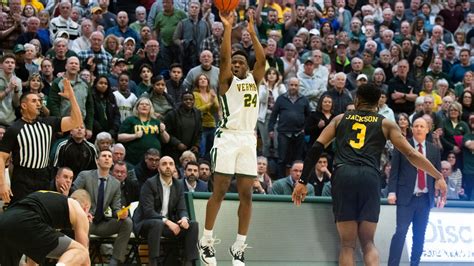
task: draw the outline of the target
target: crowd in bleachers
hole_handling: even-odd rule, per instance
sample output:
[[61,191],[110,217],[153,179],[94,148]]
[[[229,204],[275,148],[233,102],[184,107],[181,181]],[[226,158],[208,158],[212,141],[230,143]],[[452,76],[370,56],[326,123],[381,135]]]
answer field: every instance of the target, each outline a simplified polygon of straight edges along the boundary
[[[63,117],[68,114],[69,104],[57,94],[63,90],[63,78],[74,78],[73,86],[84,120],[83,128],[61,136],[51,150],[51,177],[62,166],[72,167],[75,177],[80,171],[95,168],[92,156],[104,148],[111,148],[114,143],[122,143],[128,168],[143,168],[148,148],[156,148],[162,155],[170,155],[181,168],[179,158],[186,150],[195,156],[191,159],[207,163],[211,159],[209,153],[221,113],[217,94],[220,46],[223,30],[217,10],[210,0],[119,1],[99,0],[62,1],[44,0],[10,0],[2,2],[0,42],[4,54],[14,53],[14,71],[9,73],[4,59],[0,76],[0,130],[4,130],[20,117],[18,96],[27,92],[37,93],[42,100],[41,115]],[[248,53],[251,68],[255,60],[252,44],[246,28],[248,16],[254,16],[259,37],[265,49],[267,70],[264,81],[259,85],[260,107],[257,130],[260,141],[257,152],[268,161],[270,178],[263,185],[269,187],[269,180],[286,177],[294,161],[303,159],[305,149],[312,144],[333,117],[353,107],[355,93],[360,83],[373,82],[383,89],[378,112],[390,120],[396,120],[403,132],[410,138],[410,123],[417,117],[427,117],[432,127],[429,138],[442,150],[443,159],[451,159],[450,154],[455,154],[455,162],[451,161],[459,192],[470,198],[474,177],[472,150],[473,104],[474,66],[470,51],[474,46],[474,16],[469,1],[354,1],[298,1],[240,1],[236,11],[237,21],[232,33],[232,50],[242,49]],[[391,147],[388,143],[383,162],[389,165]],[[329,169],[332,165],[333,149],[326,149]],[[303,100],[295,102],[283,100],[295,93]],[[148,111],[140,112],[140,104],[149,105]],[[10,86],[17,77],[17,92]],[[77,64],[69,64],[69,58],[77,58]],[[71,144],[88,143],[80,149]],[[183,178],[183,171],[178,169],[177,175]]]

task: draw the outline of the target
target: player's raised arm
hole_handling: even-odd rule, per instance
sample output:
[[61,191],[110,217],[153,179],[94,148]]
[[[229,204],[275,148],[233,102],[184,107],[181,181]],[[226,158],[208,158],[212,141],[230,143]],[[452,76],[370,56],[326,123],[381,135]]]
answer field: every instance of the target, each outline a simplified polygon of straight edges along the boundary
[[256,83],[258,85],[263,78],[265,73],[265,63],[266,61],[264,49],[258,39],[257,35],[255,31],[254,18],[252,14],[249,17],[248,29],[247,27],[247,29],[251,37],[255,53],[256,61],[253,70],[253,76]]
[[228,90],[233,78],[233,74],[231,68],[231,37],[232,29],[235,17],[234,12],[224,12],[220,11],[219,14],[222,22],[224,26],[224,32],[222,41],[221,46],[220,56],[219,87],[219,94],[224,95]]

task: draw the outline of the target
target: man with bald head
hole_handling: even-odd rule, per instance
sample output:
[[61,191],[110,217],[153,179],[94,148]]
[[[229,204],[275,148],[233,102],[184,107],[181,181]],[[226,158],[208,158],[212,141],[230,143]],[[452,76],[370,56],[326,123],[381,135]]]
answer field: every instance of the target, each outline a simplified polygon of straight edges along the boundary
[[112,27],[107,30],[105,35],[108,36],[112,34],[118,37],[125,39],[129,37],[132,37],[135,41],[135,43],[140,43],[140,38],[137,32],[128,26],[129,20],[128,14],[124,11],[121,11],[117,13],[116,22],[117,22],[117,26]]
[[82,68],[87,69],[92,72],[97,76],[102,75],[108,75],[110,71],[111,65],[112,57],[102,46],[104,42],[104,35],[99,31],[95,31],[90,35],[90,39],[91,47],[87,50],[83,50],[78,53]]
[[214,61],[213,55],[210,50],[205,50],[201,52],[199,60],[201,64],[191,69],[188,73],[183,83],[183,87],[189,90],[193,90],[194,82],[199,75],[204,74],[208,76],[210,81],[210,86],[216,91],[218,91],[218,84],[219,68],[213,66],[213,59]]
[[67,79],[70,81],[72,87],[84,119],[84,124],[86,128],[86,138],[89,139],[92,135],[92,130],[94,114],[93,102],[92,95],[89,91],[89,85],[79,77],[80,66],[80,62],[78,58],[74,56],[67,58],[66,66],[66,70],[64,73],[63,77],[54,80],[51,87],[47,105],[51,116],[63,117],[68,115],[71,107],[68,101],[61,98],[58,93],[62,92],[64,89],[64,80]]
[[[418,265],[422,254],[426,228],[428,223],[430,209],[434,206],[435,200],[435,186],[434,177],[429,176],[426,172],[419,170],[410,164],[407,158],[402,155],[398,150],[394,150],[391,169],[388,186],[388,203],[397,205],[397,222],[396,231],[391,241],[388,265],[399,265],[402,252],[407,232],[410,224],[413,223],[413,244],[410,259],[411,265]],[[439,172],[441,169],[441,159],[440,150],[433,143],[426,141],[426,137],[429,131],[427,120],[419,118],[414,121],[412,130],[413,134],[413,138],[409,140],[410,144],[427,158],[435,167]],[[442,200],[438,202],[438,207],[443,207]]]
[[168,156],[163,156],[159,162],[159,174],[150,178],[143,184],[140,195],[139,204],[133,216],[134,228],[134,233],[147,239],[149,250],[149,265],[161,265],[159,260],[160,250],[160,239],[162,235],[171,238],[180,238],[184,243],[184,256],[186,261],[186,265],[190,265],[200,257],[197,249],[198,233],[198,222],[190,220],[186,207],[184,196],[184,189],[180,181],[173,178],[173,171],[176,167],[173,159]]

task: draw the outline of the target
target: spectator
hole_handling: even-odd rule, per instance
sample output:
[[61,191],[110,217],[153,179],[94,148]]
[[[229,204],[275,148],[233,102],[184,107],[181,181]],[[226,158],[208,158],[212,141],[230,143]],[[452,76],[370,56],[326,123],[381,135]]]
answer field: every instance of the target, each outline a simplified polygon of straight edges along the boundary
[[165,64],[162,57],[162,53],[160,53],[160,44],[155,40],[149,40],[145,45],[144,51],[146,56],[142,59],[134,63],[133,68],[132,74],[132,78],[137,84],[142,80],[139,76],[139,72],[140,66],[144,64],[148,64],[152,67],[153,71],[153,76],[159,75],[159,74],[170,66]]
[[172,99],[166,92],[166,86],[165,81],[163,76],[159,75],[151,79],[152,89],[150,92],[146,92],[141,96],[149,99],[152,103],[156,118],[162,120],[163,120],[166,114],[172,110],[173,110],[175,105]]
[[[222,22],[213,22],[211,28],[212,34],[203,40],[200,47],[200,51],[208,50],[212,52],[215,59],[213,62],[213,66],[219,67],[220,57],[220,46],[221,46],[224,29]],[[248,37],[247,42],[251,38],[247,31]],[[244,34],[242,31],[242,39]],[[252,45],[249,42],[248,46]]]
[[259,193],[260,194],[270,193],[273,185],[272,184],[272,180],[268,173],[268,161],[266,157],[262,156],[258,156],[257,159],[257,176],[256,181],[258,181],[260,185],[259,187],[258,184],[256,188],[254,185],[254,190],[256,189],[260,192],[260,186],[264,191],[264,193]]
[[141,42],[138,33],[136,32],[128,26],[129,20],[128,15],[125,11],[121,11],[117,13],[117,26],[114,26],[106,30],[106,36],[110,35],[114,35],[121,38],[125,39],[129,37],[132,37],[135,41],[137,43]]
[[81,51],[89,50],[91,47],[91,41],[90,39],[92,34],[94,30],[93,26],[92,21],[88,19],[84,19],[81,23],[81,36],[74,40],[72,42],[71,46],[71,50],[75,52],[75,53],[79,53]]
[[138,187],[139,189],[138,181],[134,175],[130,176],[126,163],[122,161],[116,161],[113,165],[111,175],[120,182],[121,198],[121,202],[122,206],[129,206],[133,202],[138,201],[139,197],[139,192]]
[[406,113],[412,113],[414,110],[414,103],[419,92],[414,81],[408,77],[409,67],[408,61],[402,59],[398,64],[397,76],[393,78],[388,82],[389,94],[388,105],[392,108],[395,113],[405,112]]
[[[259,87],[259,114],[257,124],[257,128],[261,138],[262,142],[262,154],[266,157],[270,157],[270,153],[271,141],[268,134],[268,125],[270,118],[275,102],[278,97],[286,92],[286,86],[281,82],[279,73],[276,69],[271,67],[265,73],[264,78],[262,83]],[[275,137],[273,140],[273,145],[274,149],[277,149],[277,142]]]
[[[291,4],[291,19],[287,20],[284,24],[279,21],[277,9],[271,8],[267,9],[267,16],[264,22],[262,15],[262,10],[265,4],[265,0],[258,0],[258,3],[255,16],[255,20],[259,33],[260,38],[264,40],[268,39],[267,34],[269,30],[276,30],[280,31],[283,37],[288,29],[289,30],[292,25],[296,22],[296,12],[295,3]],[[278,4],[273,5],[278,7]]]
[[335,71],[336,72],[340,72],[349,73],[351,69],[351,63],[346,54],[347,44],[343,42],[339,42],[337,46],[335,59],[332,63],[332,65],[331,69]]
[[150,94],[153,87],[152,81],[152,77],[153,75],[151,66],[147,64],[142,64],[139,70],[141,82],[138,85],[135,91],[135,93],[138,98],[142,97],[146,92],[146,96]]
[[52,64],[52,60],[48,58],[46,58],[41,61],[40,68],[40,72],[41,78],[43,85],[43,89],[42,89],[45,95],[49,95],[50,88],[53,82],[54,78],[54,69]]
[[[437,81],[442,79],[449,80],[450,80],[450,76],[449,78],[448,73],[443,72],[442,68],[443,64],[443,61],[441,57],[438,56],[434,58],[432,63],[431,66],[431,70],[426,73],[427,76],[431,76],[433,78],[433,82],[436,84]],[[438,92],[439,95],[441,96],[442,95]]]
[[[432,107],[434,106],[434,98],[430,95],[427,95],[423,96],[423,106],[421,111],[415,113],[415,114],[412,119],[412,121],[416,120],[416,118],[421,117],[424,115],[428,115],[431,119],[433,123],[432,128],[429,128],[430,132],[431,131],[443,128],[443,119],[437,115],[437,113],[433,110],[436,110]],[[431,138],[427,140],[431,141]]]
[[[99,18],[99,22],[105,31],[117,25],[117,16],[113,13],[108,11],[110,0],[98,0],[98,3],[102,13],[100,17]],[[100,30],[97,27],[96,30]]]
[[451,77],[451,80],[454,84],[462,81],[466,71],[474,71],[474,64],[470,64],[470,59],[471,53],[469,49],[461,49],[460,53],[459,54],[459,63],[453,65],[449,72],[449,76]]
[[195,100],[194,94],[186,90],[182,95],[182,101],[178,108],[170,111],[164,118],[164,122],[166,125],[167,130],[170,136],[170,140],[169,145],[165,146],[165,153],[170,155],[176,162],[184,151],[189,150],[196,154],[199,152],[199,144],[201,137],[202,123],[201,112],[194,106]]
[[[308,118],[305,123],[306,124],[305,129],[305,133],[308,138],[309,135],[309,142],[307,142],[309,146],[312,146],[314,142],[319,136],[325,128],[329,125],[330,121],[334,118],[333,111],[333,100],[330,96],[326,94],[321,97],[317,108],[315,112],[311,112],[310,116]],[[331,153],[329,146],[326,152]]]
[[[32,93],[24,93],[20,99],[20,105],[22,118],[13,123],[6,132],[4,137],[0,143],[0,159],[4,161],[0,165],[0,195],[4,202],[10,202],[10,195],[14,195],[13,201],[19,200],[28,194],[37,190],[46,189],[49,185],[49,171],[47,167],[49,164],[49,150],[53,137],[53,133],[68,131],[82,124],[82,116],[71,86],[69,81],[65,81],[64,92],[59,93],[60,96],[64,97],[70,101],[71,108],[71,112],[70,116],[59,118],[55,117],[47,118],[38,118],[40,103],[39,95]],[[6,163],[11,154],[12,158],[12,164],[14,167],[11,188],[6,184],[4,176]],[[20,145],[19,143],[30,143],[34,149]],[[13,59],[7,66],[12,69]],[[4,60],[12,59],[12,56],[5,56]],[[15,87],[14,91],[19,87]]]
[[[470,132],[463,137],[463,148],[462,146],[464,163],[463,170],[462,182],[468,200],[474,201],[474,114],[471,114],[469,117]],[[456,180],[458,185],[459,187],[459,180]],[[458,168],[456,172],[461,172]]]
[[129,27],[136,32],[137,35],[140,34],[142,28],[148,24],[146,23],[147,13],[145,7],[141,6],[138,6],[135,10],[135,15],[136,21],[132,23],[131,23]]
[[0,46],[3,50],[11,50],[14,46],[17,40],[22,33],[21,16],[21,0],[11,0],[7,2],[9,10],[5,16],[2,14],[3,23],[0,24],[0,37],[1,41]]
[[[209,47],[211,49],[202,49],[205,40],[210,34],[210,21],[204,18],[200,19],[200,11],[201,5],[199,1],[190,1],[188,7],[188,17],[181,20],[177,25],[172,37],[174,45],[178,47],[180,55],[179,60],[186,74],[190,69],[198,64],[199,55],[201,50],[219,51],[220,43],[216,38],[216,42],[212,44],[215,48]],[[219,58],[219,54],[214,54],[214,58]]]
[[340,114],[345,112],[348,105],[353,102],[353,99],[350,92],[345,88],[346,84],[346,75],[342,72],[338,72],[340,73],[336,73],[333,79],[334,85],[334,89],[329,91],[322,96],[328,95],[332,98],[333,102],[333,114],[336,116]]
[[118,106],[114,95],[109,82],[106,76],[100,76],[95,79],[92,89],[92,93],[95,104],[94,105],[94,118],[93,135],[97,135],[99,132],[106,131],[108,132],[116,139],[120,125],[120,118],[121,118]]
[[469,125],[465,122],[461,120],[462,114],[462,106],[458,102],[454,102],[448,107],[449,117],[443,123],[443,133],[441,139],[443,146],[443,154],[442,158],[446,158],[448,153],[452,151],[456,154],[456,160],[458,163],[463,161],[461,159],[462,138],[470,132]]
[[184,256],[187,264],[191,265],[200,257],[197,249],[198,233],[198,224],[194,221],[190,221],[185,205],[183,186],[178,183],[181,181],[175,180],[172,176],[172,171],[175,166],[171,157],[164,156],[160,161],[159,166],[160,174],[153,177],[146,181],[141,192],[139,205],[133,216],[134,226],[134,233],[146,238],[149,246],[149,264],[158,266],[160,254],[160,242],[162,236],[174,238],[181,237],[184,242]]
[[203,181],[208,182],[208,187],[209,191],[212,191],[212,178],[211,165],[209,161],[200,159],[202,160],[199,161],[199,179]]
[[16,62],[15,55],[8,54],[2,57],[2,70],[0,70],[0,124],[7,126],[12,125],[15,119],[15,108],[20,107],[20,97],[22,93],[22,82],[14,73]]
[[443,121],[447,119],[449,114],[448,109],[450,105],[453,101],[453,97],[449,96],[444,96],[442,100],[442,103],[438,112],[437,113],[437,114]]
[[132,115],[133,106],[136,104],[137,98],[134,93],[131,92],[129,88],[129,75],[125,73],[121,73],[118,77],[118,90],[114,91],[113,93],[115,97],[117,105],[119,109],[120,115],[120,120],[122,124],[125,119]]
[[210,150],[213,145],[214,134],[217,124],[216,118],[219,106],[217,96],[215,90],[211,88],[210,83],[211,82],[208,76],[204,74],[199,74],[194,83],[194,89],[193,93],[195,98],[195,107],[201,111],[202,117],[202,132],[200,144],[200,150],[199,148],[201,158],[209,158],[209,154]]
[[460,96],[458,100],[461,103],[462,107],[462,111],[461,120],[467,123],[469,118],[470,113],[474,112],[473,96],[473,92],[470,90],[465,90]]
[[109,132],[99,132],[101,133],[97,134],[96,139],[94,143],[96,150],[99,152],[103,150],[111,150],[114,144],[114,140]]
[[89,50],[83,50],[78,53],[82,68],[87,69],[95,74],[93,76],[106,75],[110,72],[112,57],[102,46],[104,43],[104,35],[98,31],[94,31],[90,36],[91,46]]
[[[122,206],[120,185],[119,181],[110,175],[110,170],[113,163],[112,158],[112,154],[110,150],[104,150],[98,153],[97,162],[97,170],[81,171],[73,184],[74,190],[80,189],[84,189],[91,195],[97,195],[97,197],[92,197],[91,207],[89,212],[93,217],[93,221],[90,225],[89,234],[101,236],[110,236],[117,233],[113,246],[113,253],[109,264],[114,265],[125,262],[126,251],[133,225],[132,221],[128,216],[128,211],[119,213]],[[106,213],[109,207],[112,213]]]
[[63,117],[69,113],[70,107],[70,103],[62,99],[61,98],[58,93],[64,91],[64,80],[66,79],[70,80],[79,104],[80,110],[84,117],[84,122],[86,129],[86,138],[89,139],[92,135],[94,112],[92,93],[89,90],[89,86],[77,75],[80,69],[79,60],[77,57],[71,57],[67,59],[66,70],[64,77],[58,78],[53,82],[49,96],[47,106],[52,116]]
[[322,196],[323,186],[324,188],[325,183],[330,182],[331,177],[331,173],[328,169],[329,165],[329,155],[325,153],[322,153],[319,159],[314,168],[314,170],[310,175],[308,183],[313,185],[314,191],[314,195],[317,196]]
[[154,20],[153,30],[156,31],[156,35],[162,46],[164,65],[168,66],[172,63],[178,62],[178,58],[179,52],[178,47],[173,42],[173,35],[177,27],[178,23],[182,20],[186,18],[186,14],[183,10],[174,8],[173,3],[174,0],[163,0],[163,11],[160,11],[156,16]]
[[299,81],[297,78],[293,78],[289,81],[288,88],[288,92],[280,96],[276,101],[270,120],[268,128],[270,138],[274,138],[274,130],[277,119],[278,119],[278,124],[277,128],[278,136],[278,151],[279,177],[286,176],[286,170],[293,161],[302,159],[304,146],[304,121],[309,116],[310,112],[309,102],[306,97],[301,95],[299,91]]
[[71,192],[71,188],[73,181],[74,174],[72,170],[68,167],[63,167],[59,168],[54,178],[51,182],[51,186],[49,190],[53,191],[58,192],[68,197],[70,196]]
[[[474,91],[474,72],[472,71],[466,71],[464,75],[463,81],[456,84],[455,83],[454,89],[456,96],[456,97],[460,97],[463,92],[466,91]],[[471,90],[471,87],[473,87],[473,90]]]
[[42,48],[42,52],[45,53],[49,49],[50,45],[50,39],[45,39],[44,36],[40,35],[38,31],[39,30],[40,22],[39,18],[35,17],[31,17],[27,19],[26,24],[26,31],[21,34],[16,41],[17,44],[24,44],[28,43],[33,39],[38,39],[40,42]]
[[[317,49],[312,51],[311,57],[307,59],[303,68],[304,70],[298,73],[298,77],[300,81],[300,90],[301,94],[305,96],[310,102],[310,107],[311,111],[315,111],[317,107],[318,102],[322,94],[327,91],[326,84],[327,86],[329,72],[326,66],[322,65],[322,59],[323,53]],[[311,65],[308,59],[313,63],[313,67],[311,69]],[[312,80],[307,80],[309,76]]]
[[213,61],[213,54],[208,50],[203,50],[200,55],[200,62],[201,64],[191,69],[188,73],[183,83],[183,87],[188,90],[192,90],[195,83],[200,75],[205,74],[209,78],[210,86],[216,92],[218,88],[218,82],[219,68],[212,65]]
[[97,156],[97,151],[94,145],[86,140],[86,136],[85,129],[83,125],[78,127],[71,130],[70,134],[70,138],[60,141],[57,145],[56,151],[54,155],[53,167],[57,170],[63,167],[68,167],[74,173],[75,173],[74,177],[76,177],[81,171],[86,170],[91,170],[97,168],[95,160]]
[[199,179],[199,165],[198,163],[194,161],[189,161],[184,168],[184,177],[182,183],[183,181],[184,192],[208,192],[207,182],[205,182]]
[[183,69],[181,65],[179,64],[172,64],[169,69],[170,75],[170,79],[166,80],[166,84],[167,94],[172,98],[174,103],[175,103],[178,107],[181,102],[181,98],[183,91],[184,93],[183,82]]
[[388,93],[386,90],[382,90],[382,91],[378,104],[378,114],[382,115],[386,118],[394,122],[395,122],[395,118],[393,110],[389,107],[388,107],[386,103],[387,101]]
[[58,5],[60,16],[56,17],[51,20],[49,29],[50,33],[51,42],[53,42],[57,37],[61,37],[58,34],[59,32],[64,31],[69,35],[69,40],[74,40],[80,36],[80,32],[79,25],[71,19],[71,11],[72,5],[70,1],[66,0],[60,0]]
[[463,13],[455,8],[456,6],[456,2],[458,1],[452,0],[447,0],[447,6],[446,4],[444,9],[443,9],[439,12],[439,16],[440,16],[446,21],[445,25],[446,29],[453,33],[457,30],[460,24],[464,21],[464,17]]
[[[303,168],[303,161],[298,160],[293,162],[290,171],[290,175],[286,177],[276,180],[273,184],[270,194],[279,195],[292,195],[294,186],[298,183],[298,181],[301,177],[302,172]],[[307,186],[307,196],[314,196],[315,194],[314,188],[312,184],[308,183]]]
[[459,188],[457,187],[455,182],[451,179],[452,172],[451,165],[448,161],[441,161],[441,173],[442,173],[446,183],[447,183],[448,188],[447,193],[447,199],[450,200],[456,200],[463,199],[467,196],[464,194],[464,190],[463,188]]
[[134,164],[138,163],[142,154],[149,148],[153,148],[161,150],[162,143],[168,143],[170,138],[169,134],[166,131],[166,127],[160,120],[156,119],[155,112],[151,101],[147,98],[140,98],[135,104],[133,111],[133,115],[124,120],[119,130],[118,141],[122,142],[126,148],[127,152],[126,160]]

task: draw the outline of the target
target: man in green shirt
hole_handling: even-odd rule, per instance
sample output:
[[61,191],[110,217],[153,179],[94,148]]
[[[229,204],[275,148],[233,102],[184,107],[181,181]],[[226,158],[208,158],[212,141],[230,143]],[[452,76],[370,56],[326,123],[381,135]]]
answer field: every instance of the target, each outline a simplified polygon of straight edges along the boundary
[[173,35],[177,26],[179,22],[187,17],[185,12],[182,10],[174,8],[174,0],[163,0],[163,11],[159,12],[154,21],[154,29],[160,43],[161,51],[163,54],[164,65],[168,66],[175,62],[178,62],[179,56],[179,47],[173,43]]

